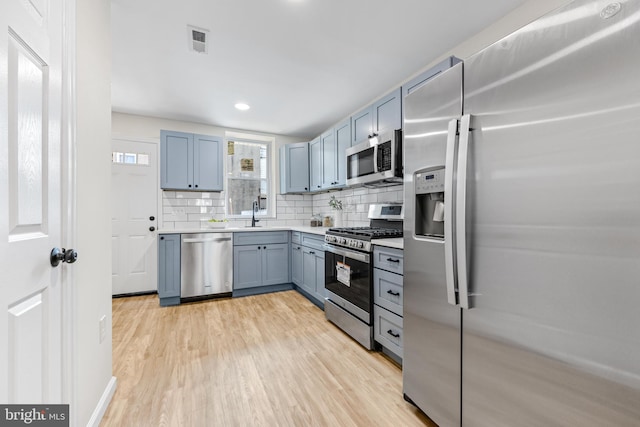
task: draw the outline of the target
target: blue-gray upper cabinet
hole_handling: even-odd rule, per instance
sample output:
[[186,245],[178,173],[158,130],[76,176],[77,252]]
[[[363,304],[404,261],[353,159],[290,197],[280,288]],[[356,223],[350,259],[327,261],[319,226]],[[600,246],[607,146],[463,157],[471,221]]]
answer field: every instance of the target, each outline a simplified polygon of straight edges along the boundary
[[438,75],[442,72],[456,64],[462,60],[453,56],[450,56],[433,67],[422,73],[416,77],[409,81],[405,83],[402,87],[402,94],[403,98],[417,89],[422,86],[425,82]]
[[338,187],[346,185],[346,169],[347,165],[345,152],[347,148],[351,147],[351,119],[347,119],[335,126],[335,140],[337,148],[337,162],[336,179]]
[[180,265],[180,251],[181,245],[180,238],[180,234],[165,234],[160,236],[158,248],[158,294],[161,306],[176,305],[180,303],[180,282],[181,278]]
[[169,190],[223,191],[223,145],[221,137],[214,136],[196,135],[188,133],[161,130],[161,188]]
[[373,118],[372,107],[368,105],[368,107],[351,116],[351,141],[352,145],[362,141],[370,136],[373,132]]
[[400,87],[377,101],[372,105],[373,113],[373,132],[377,134],[402,128],[402,92]]
[[322,181],[321,186],[323,189],[330,188],[338,184],[337,179],[337,147],[334,129],[332,128],[321,135],[322,147]]
[[398,88],[378,100],[371,105],[351,116],[351,143],[356,144],[366,139],[373,134],[379,134],[383,132],[402,128],[402,89]]
[[280,147],[280,188],[281,194],[294,193],[301,193],[309,191],[309,144],[305,142],[289,144]]
[[309,149],[310,167],[309,171],[310,191],[317,191],[322,189],[323,175],[323,164],[322,141],[321,137],[318,137],[309,143]]
[[323,149],[323,189],[341,187],[346,184],[346,149],[351,146],[351,119],[347,119],[339,123],[333,128],[322,135]]

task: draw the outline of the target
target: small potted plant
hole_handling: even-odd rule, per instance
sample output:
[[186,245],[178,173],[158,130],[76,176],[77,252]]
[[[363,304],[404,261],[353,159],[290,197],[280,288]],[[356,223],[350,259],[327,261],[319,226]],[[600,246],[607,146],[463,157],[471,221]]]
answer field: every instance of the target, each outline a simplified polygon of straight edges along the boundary
[[338,227],[342,225],[342,220],[343,202],[335,197],[335,195],[332,195],[328,203],[330,207],[334,212],[334,221],[333,226]]

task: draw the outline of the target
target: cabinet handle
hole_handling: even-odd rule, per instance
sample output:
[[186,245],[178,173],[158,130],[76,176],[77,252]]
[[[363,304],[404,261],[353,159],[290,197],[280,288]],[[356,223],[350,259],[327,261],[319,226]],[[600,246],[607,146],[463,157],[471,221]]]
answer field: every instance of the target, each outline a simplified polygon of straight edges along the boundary
[[400,334],[398,333],[394,333],[391,329],[387,331],[388,334],[395,338],[399,338],[400,336]]
[[260,246],[256,249],[260,250],[262,248]]
[[155,232],[155,228],[156,227],[153,226],[149,227],[149,231],[153,232],[154,230]]
[[399,292],[395,292],[391,290],[389,290],[388,289],[387,294],[389,294],[393,296],[400,296],[400,293]]
[[196,183],[195,188],[198,188],[198,185]]
[[308,191],[308,187],[305,187],[304,190]]
[[162,237],[161,235],[160,240],[164,240],[165,239],[163,235]]
[[315,254],[315,252],[314,251],[310,251],[309,254]]
[[387,261],[390,262],[398,263],[401,261],[398,259],[387,258]]
[[193,185],[189,184],[188,187],[191,188],[192,186]]
[[150,216],[149,219],[150,221],[154,221],[155,219],[155,217],[154,216]]
[[262,246],[264,247],[262,248],[266,250],[268,248],[266,246]]

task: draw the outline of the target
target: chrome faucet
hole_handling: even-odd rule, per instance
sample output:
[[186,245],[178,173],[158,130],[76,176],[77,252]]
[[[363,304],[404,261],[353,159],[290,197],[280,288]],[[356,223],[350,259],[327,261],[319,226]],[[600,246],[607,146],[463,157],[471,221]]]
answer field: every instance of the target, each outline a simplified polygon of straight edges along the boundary
[[253,201],[252,212],[252,220],[251,227],[256,227],[256,223],[260,221],[258,220],[256,220],[255,215],[256,212],[258,212],[259,206],[259,204],[257,200],[255,201]]

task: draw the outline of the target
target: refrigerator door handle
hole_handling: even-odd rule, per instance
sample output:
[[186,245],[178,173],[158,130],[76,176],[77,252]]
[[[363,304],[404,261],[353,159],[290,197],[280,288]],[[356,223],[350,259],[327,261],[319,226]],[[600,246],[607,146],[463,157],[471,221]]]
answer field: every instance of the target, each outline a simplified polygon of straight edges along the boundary
[[447,139],[445,163],[445,180],[444,235],[445,261],[447,294],[448,303],[454,305],[458,304],[456,292],[457,292],[456,274],[455,243],[455,230],[454,226],[455,198],[454,182],[455,174],[455,164],[458,141],[457,135],[459,122],[456,118],[449,122]]
[[456,191],[455,197],[456,201],[455,221],[456,241],[457,276],[459,293],[460,306],[465,309],[470,309],[469,296],[469,282],[468,277],[467,246],[466,213],[468,156],[469,148],[471,116],[467,114],[462,117],[460,127],[460,135],[459,140]]

